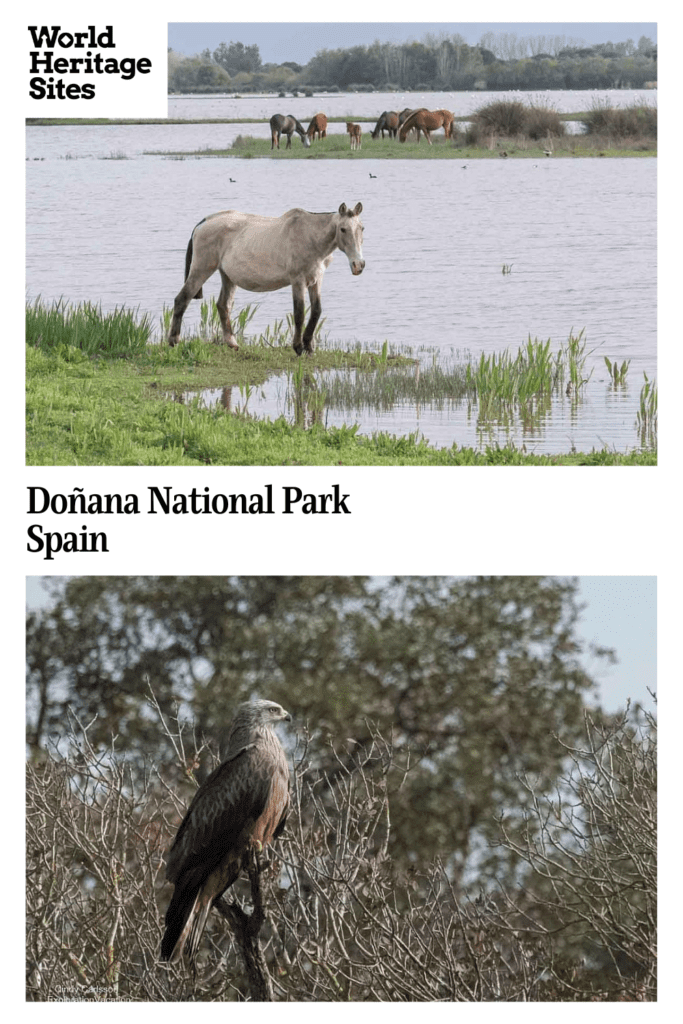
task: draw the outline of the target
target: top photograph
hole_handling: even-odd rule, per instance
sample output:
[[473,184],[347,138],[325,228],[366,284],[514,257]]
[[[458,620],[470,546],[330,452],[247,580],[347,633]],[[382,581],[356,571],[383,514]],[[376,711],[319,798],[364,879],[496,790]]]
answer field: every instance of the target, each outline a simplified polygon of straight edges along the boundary
[[[261,466],[534,465],[656,466],[657,462],[657,25],[653,23],[186,23],[168,23],[167,79],[168,117],[67,117],[69,103],[54,103],[57,116],[26,119],[26,464],[37,466]],[[92,44],[84,60],[104,62],[123,55]]]

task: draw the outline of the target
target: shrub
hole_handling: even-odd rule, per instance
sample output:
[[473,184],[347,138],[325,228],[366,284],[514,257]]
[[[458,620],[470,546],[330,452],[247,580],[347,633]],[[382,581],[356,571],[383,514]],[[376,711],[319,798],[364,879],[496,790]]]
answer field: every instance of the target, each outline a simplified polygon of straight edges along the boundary
[[624,108],[614,108],[604,103],[596,102],[590,111],[582,121],[586,133],[593,135],[606,135],[622,139],[627,138],[657,137],[657,108],[649,105],[635,105]]
[[[656,999],[656,723],[650,715],[638,729],[623,715],[603,727],[587,717],[583,747],[564,746],[568,770],[555,795],[543,797],[537,780],[524,776],[529,796],[525,830],[517,832],[502,817],[500,842],[518,857],[520,884],[461,891],[447,865],[438,860],[401,867],[389,854],[389,837],[412,762],[369,724],[366,743],[329,745],[333,755],[328,771],[315,767],[314,742],[294,754],[291,816],[287,828],[262,865],[266,918],[260,937],[259,974],[271,998],[286,1001],[640,1001]],[[239,937],[231,922],[231,904],[219,901],[204,934],[195,974],[184,965],[159,965],[158,952],[169,888],[163,881],[163,856],[183,815],[183,802],[168,783],[173,769],[139,771],[113,750],[92,747],[86,727],[76,724],[69,750],[41,752],[27,766],[27,1000],[225,1001],[253,997],[254,979],[245,977]],[[191,778],[202,751],[185,746],[180,724],[173,741],[178,759],[175,775]],[[228,897],[249,902],[249,884],[240,879]]]
[[566,127],[559,114],[556,110],[546,107],[533,105],[526,111],[524,133],[533,140],[545,139],[549,136],[560,137],[566,135]]
[[515,135],[523,133],[527,113],[527,109],[521,101],[506,101],[502,100],[493,102],[483,107],[473,115],[472,121],[483,135]]

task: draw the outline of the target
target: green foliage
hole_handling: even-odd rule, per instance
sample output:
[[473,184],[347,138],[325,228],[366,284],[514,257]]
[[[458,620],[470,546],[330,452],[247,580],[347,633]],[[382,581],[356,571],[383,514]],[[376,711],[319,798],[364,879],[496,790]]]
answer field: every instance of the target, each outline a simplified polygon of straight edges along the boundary
[[520,348],[514,358],[507,349],[501,354],[481,354],[478,364],[467,366],[466,380],[481,402],[525,402],[551,393],[566,382],[576,389],[586,384],[591,375],[586,376],[585,364],[588,354],[582,330],[577,337],[571,333],[567,342],[554,355],[550,350],[551,341],[543,342],[529,338],[526,345]]
[[28,346],[40,349],[45,352],[57,352],[66,360],[73,359],[69,352],[73,347],[90,356],[125,357],[144,352],[152,334],[151,319],[145,313],[140,320],[137,314],[124,308],[117,308],[111,313],[104,314],[99,306],[88,302],[73,306],[60,299],[47,308],[38,297],[33,304],[26,307],[26,341]]
[[231,76],[208,55],[187,58],[170,50],[168,57],[168,93],[224,92],[231,87]]
[[397,757],[409,757],[413,765],[392,813],[394,858],[407,864],[416,853],[425,861],[441,855],[457,877],[477,850],[478,867],[497,864],[498,853],[482,848],[482,837],[494,837],[494,816],[504,807],[511,826],[522,821],[525,802],[517,774],[534,774],[540,793],[552,789],[563,760],[552,733],[571,741],[582,729],[584,698],[594,697],[594,685],[577,658],[582,646],[574,633],[578,612],[573,581],[541,577],[483,577],[462,579],[405,577],[382,581],[361,577],[77,577],[50,582],[53,599],[48,610],[30,614],[27,629],[30,748],[37,750],[63,732],[67,702],[80,719],[93,722],[89,735],[96,747],[117,736],[117,748],[129,763],[172,756],[145,706],[147,677],[167,714],[179,700],[183,716],[196,724],[197,734],[218,742],[237,702],[257,693],[279,701],[294,714],[297,728],[333,745],[319,766],[334,775],[350,743],[356,753],[371,741],[369,721],[392,737]]
[[658,392],[656,380],[650,381],[646,374],[643,374],[645,382],[641,390],[639,408],[636,418],[636,426],[643,447],[656,447],[657,441],[658,409]]
[[657,79],[657,48],[648,39],[642,47],[606,43],[584,48],[563,44],[560,37],[519,38],[508,32],[497,38],[490,32],[483,35],[478,45],[468,45],[459,34],[441,35],[427,34],[422,40],[399,43],[377,41],[368,46],[318,50],[305,67],[288,60],[278,65],[262,66],[258,46],[230,42],[191,58],[169,52],[169,91],[199,91],[198,77],[203,76],[208,90],[218,91],[209,78],[211,67],[225,74],[232,89],[248,92],[267,89],[309,93],[341,89],[345,91],[390,91],[469,90],[485,88],[491,91],[522,90],[643,88]]
[[609,374],[611,383],[615,387],[623,385],[625,383],[629,365],[631,360],[624,360],[620,367],[617,361],[612,362],[607,356],[603,356]]

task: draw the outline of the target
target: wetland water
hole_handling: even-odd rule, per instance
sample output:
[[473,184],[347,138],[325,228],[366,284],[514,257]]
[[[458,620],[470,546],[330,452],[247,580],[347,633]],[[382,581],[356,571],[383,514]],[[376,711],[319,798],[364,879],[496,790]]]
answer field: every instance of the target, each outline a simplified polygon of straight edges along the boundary
[[[417,430],[437,445],[524,442],[529,450],[555,452],[609,446],[621,451],[638,446],[634,423],[643,375],[656,375],[656,160],[645,158],[438,161],[398,160],[308,161],[192,159],[172,160],[142,152],[215,145],[216,125],[29,127],[27,133],[27,297],[101,303],[104,311],[122,305],[148,311],[157,323],[164,304],[170,306],[182,283],[185,250],[192,228],[205,215],[227,207],[275,216],[294,206],[323,211],[363,201],[366,269],[356,280],[339,252],[326,273],[323,291],[324,336],[344,348],[360,343],[378,350],[386,339],[391,353],[405,346],[428,349],[423,359],[432,361],[432,349],[452,362],[455,353],[488,354],[517,350],[528,338],[551,339],[554,351],[574,332],[585,329],[593,374],[579,403],[558,394],[541,422],[482,426],[473,407],[328,410],[322,417],[328,423],[359,422],[364,433],[382,429],[401,434]],[[292,310],[289,289],[260,296],[238,290],[235,309],[256,301],[260,306],[247,331],[257,334]],[[248,410],[263,415],[289,414],[286,381],[280,379],[253,393]],[[614,391],[609,387],[603,356],[631,363],[625,389]],[[184,322],[185,334],[198,324],[200,303],[192,303]],[[218,295],[218,276],[207,284],[206,295]],[[343,99],[361,114],[355,96]]]

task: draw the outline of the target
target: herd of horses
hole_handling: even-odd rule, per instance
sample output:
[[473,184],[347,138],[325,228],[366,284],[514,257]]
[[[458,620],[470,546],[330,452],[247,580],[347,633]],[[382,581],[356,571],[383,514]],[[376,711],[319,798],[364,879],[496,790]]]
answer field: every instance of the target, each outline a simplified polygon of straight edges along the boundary
[[[227,210],[206,217],[195,226],[187,246],[184,284],[175,299],[168,341],[172,347],[179,342],[182,320],[190,300],[203,298],[203,285],[214,272],[220,272],[221,288],[216,304],[222,328],[222,342],[235,351],[239,347],[229,318],[237,287],[253,292],[269,292],[289,286],[292,290],[294,315],[293,348],[298,355],[314,353],[315,331],[321,315],[321,290],[324,272],[337,249],[346,254],[353,276],[360,276],[365,266],[362,250],[363,226],[359,218],[363,205],[359,202],[352,209],[343,202],[335,213],[311,213],[297,207],[276,218]],[[405,142],[410,132],[416,131],[418,143],[422,133],[431,145],[431,132],[443,128],[447,138],[451,138],[454,115],[448,110],[406,109],[402,111],[383,111],[370,135],[375,139],[387,132],[390,138]],[[287,136],[286,148],[291,148],[293,134],[298,134],[305,148],[327,136],[328,118],[320,111],[311,120],[307,129],[292,115],[275,114],[270,118],[271,149],[280,148],[281,136]],[[361,149],[362,125],[348,121],[346,127],[352,149]],[[305,323],[305,292],[310,300],[310,319]]]
[[[416,131],[418,144],[422,135],[432,144],[431,133],[443,127],[446,138],[451,138],[454,118],[453,112],[443,109],[431,111],[426,108],[406,108],[401,111],[383,111],[370,135],[372,139],[384,138],[385,132],[392,138],[404,143],[411,131]],[[305,147],[309,147],[314,140],[319,140],[327,136],[328,119],[324,113],[320,112],[313,116],[307,129],[292,115],[275,114],[270,118],[271,140],[271,149],[280,148],[280,139],[283,134],[287,137],[286,148],[291,148],[292,134],[297,133]],[[360,149],[362,142],[362,126],[349,120],[346,124],[346,132],[350,138],[351,149]]]

